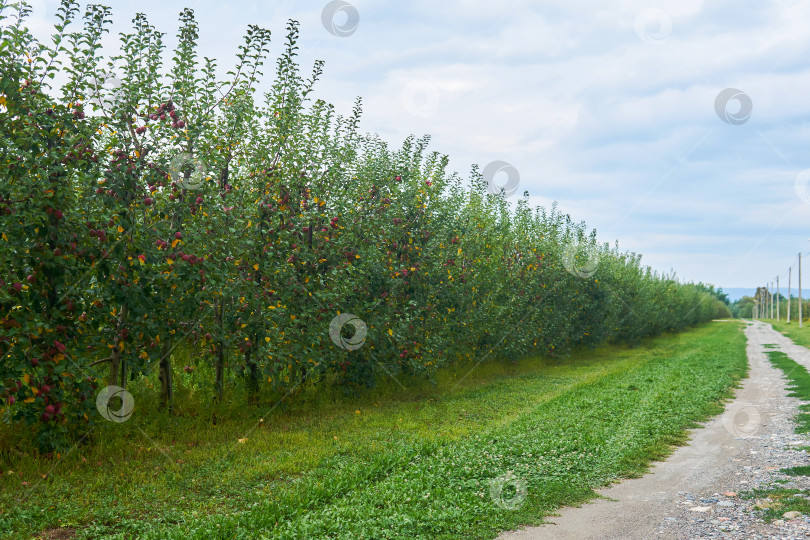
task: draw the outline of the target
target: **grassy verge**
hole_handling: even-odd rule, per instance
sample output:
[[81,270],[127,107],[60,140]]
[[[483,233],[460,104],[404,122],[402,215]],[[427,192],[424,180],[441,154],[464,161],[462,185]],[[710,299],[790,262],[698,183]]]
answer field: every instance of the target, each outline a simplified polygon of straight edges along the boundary
[[798,321],[794,320],[788,323],[783,320],[779,321],[768,319],[762,321],[771,324],[773,328],[792,340],[797,344],[805,347],[810,348],[810,321],[804,321],[802,328],[799,328]]
[[[797,511],[810,516],[810,490],[790,488],[768,488],[753,490],[740,495],[745,498],[758,500],[757,506],[764,520],[768,522],[781,518],[784,513],[791,511]],[[766,352],[772,364],[783,371],[790,382],[790,395],[798,398],[806,403],[798,407],[801,411],[795,420],[797,424],[795,432],[800,433],[810,432],[810,398],[810,373],[802,366],[780,351],[770,350]],[[799,329],[797,325],[790,326],[783,322],[768,321],[773,324],[775,328],[797,342],[795,335],[804,335],[804,328]],[[798,466],[796,467],[784,468],[779,471],[788,476],[810,476],[810,466]],[[807,447],[799,447],[800,450]]]
[[665,457],[695,423],[721,411],[721,402],[746,371],[745,342],[738,323],[720,321],[677,335],[656,338],[635,349],[607,347],[578,354],[562,362],[529,360],[513,365],[482,365],[465,378],[465,371],[447,375],[437,388],[402,390],[382,400],[382,394],[371,394],[357,400],[321,400],[317,407],[287,402],[269,412],[259,407],[220,418],[216,425],[201,414],[182,413],[168,418],[144,406],[127,423],[110,425],[93,447],[81,447],[51,463],[6,447],[2,452],[0,487],[0,538],[25,538],[52,527],[74,528],[77,538],[411,538],[493,538],[498,531],[537,522],[557,508],[594,497],[593,489],[622,477],[641,475],[652,460]]
[[800,399],[806,403],[799,406],[800,413],[795,420],[797,433],[806,433],[810,432],[810,403],[810,373],[801,365],[796,362],[780,351],[771,350],[766,352],[772,364],[783,371],[790,382],[789,391],[789,395]]

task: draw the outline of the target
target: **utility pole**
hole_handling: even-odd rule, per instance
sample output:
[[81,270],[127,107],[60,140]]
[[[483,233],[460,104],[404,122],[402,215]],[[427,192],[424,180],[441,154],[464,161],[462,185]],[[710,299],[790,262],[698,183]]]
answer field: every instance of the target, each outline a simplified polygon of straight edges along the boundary
[[788,270],[788,322],[790,322],[790,277],[791,272],[793,269],[792,265]]
[[773,282],[770,283],[769,292],[769,297],[768,295],[770,306],[770,319],[773,320],[774,316],[774,308],[773,287]]
[[802,311],[801,288],[801,253],[799,253],[798,258],[798,312],[799,328],[802,328],[803,320]]
[[776,320],[779,321],[780,319],[780,314],[779,310],[780,306],[779,291],[779,277],[777,274],[776,279]]

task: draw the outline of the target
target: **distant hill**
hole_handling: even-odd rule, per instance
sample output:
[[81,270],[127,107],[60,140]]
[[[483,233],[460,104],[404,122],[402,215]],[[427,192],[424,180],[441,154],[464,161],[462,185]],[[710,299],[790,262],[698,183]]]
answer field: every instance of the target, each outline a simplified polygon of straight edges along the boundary
[[[722,288],[722,291],[727,294],[730,302],[738,300],[744,296],[749,296],[753,297],[756,291],[756,287],[752,287],[750,288]],[[783,290],[780,287],[780,291],[786,298],[787,289]],[[794,291],[794,296],[796,293]]]

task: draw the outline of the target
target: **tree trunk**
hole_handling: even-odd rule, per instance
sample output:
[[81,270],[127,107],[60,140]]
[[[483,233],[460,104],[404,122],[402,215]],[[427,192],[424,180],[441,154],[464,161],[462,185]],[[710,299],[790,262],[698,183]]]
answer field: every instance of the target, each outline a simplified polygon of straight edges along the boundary
[[164,352],[159,364],[159,378],[161,386],[160,409],[167,409],[171,414],[173,411],[173,376],[171,367],[170,348],[168,342],[164,346]]
[[127,362],[124,358],[120,362],[120,369],[119,386],[126,389],[127,373]]
[[[220,402],[222,401],[224,386],[224,372],[225,356],[224,345],[220,336],[217,346],[216,380],[215,382],[215,386],[217,394],[217,401]],[[220,335],[222,335],[223,330],[223,316],[224,308],[222,299],[220,299],[218,308],[218,320]]]
[[252,351],[248,350],[245,354],[245,364],[248,369],[247,377],[248,377],[247,385],[248,393],[248,403],[252,405],[256,404],[258,400],[258,395],[259,383],[258,366],[252,359]]
[[124,304],[121,309],[116,330],[116,337],[111,355],[110,370],[108,381],[108,385],[118,385],[123,372],[122,368],[121,353],[120,345],[122,341],[119,333],[126,323],[128,310],[126,304]]

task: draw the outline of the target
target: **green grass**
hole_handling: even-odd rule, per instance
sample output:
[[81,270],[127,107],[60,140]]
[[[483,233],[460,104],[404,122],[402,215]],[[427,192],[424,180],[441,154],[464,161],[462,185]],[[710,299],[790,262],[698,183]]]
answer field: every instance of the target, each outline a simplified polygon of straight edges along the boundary
[[806,497],[810,496],[810,490],[785,488],[777,488],[775,489],[758,489],[748,492],[739,494],[742,498],[747,499],[757,500],[760,508],[760,513],[765,522],[771,522],[777,519],[781,519],[783,514],[790,511],[798,511],[805,515],[810,515],[810,501]]
[[[758,505],[763,519],[768,522],[781,518],[784,513],[790,511],[798,511],[805,515],[810,515],[810,501],[806,497],[810,496],[810,491],[801,489],[779,488],[763,488],[740,494],[745,498],[761,500]],[[805,403],[799,406],[800,413],[795,420],[797,425],[795,431],[800,434],[810,432],[810,379],[810,373],[802,366],[780,351],[771,350],[766,353],[773,365],[783,371],[790,382],[790,395],[799,398]],[[787,476],[810,476],[810,466],[797,466],[780,469],[781,473]],[[792,329],[785,323],[774,323],[774,327],[778,329],[777,325],[788,328],[793,335],[787,336],[796,341],[796,335],[800,336],[804,335],[804,328],[800,330],[797,325]],[[799,447],[795,450],[810,449],[810,447]],[[786,483],[786,480],[776,480],[775,483]]]
[[789,476],[810,476],[810,466],[797,466],[793,467],[780,469],[780,472]]
[[810,321],[804,321],[802,328],[799,328],[797,320],[793,320],[789,323],[785,322],[783,319],[777,322],[775,319],[767,319],[762,321],[772,325],[774,329],[786,336],[799,345],[810,348]]
[[746,371],[745,342],[738,322],[714,322],[678,335],[657,337],[636,348],[609,347],[579,352],[565,361],[530,359],[514,364],[483,364],[465,378],[468,368],[445,372],[436,387],[420,385],[403,390],[394,384],[356,398],[302,395],[277,407],[235,408],[221,413],[215,426],[206,407],[179,407],[175,417],[156,412],[147,388],[135,389],[136,413],[126,424],[108,424],[93,446],[80,447],[52,462],[15,448],[16,437],[0,439],[0,538],[26,538],[53,527],[76,528],[76,538],[493,538],[500,531],[538,522],[562,506],[579,503],[595,496],[593,489],[621,478],[643,475],[652,460],[662,459],[687,438],[684,430],[722,410],[722,402]]
[[810,432],[810,403],[810,373],[801,365],[790,358],[784,353],[780,351],[767,351],[767,355],[774,366],[784,371],[790,383],[789,388],[789,395],[800,399],[806,403],[799,406],[800,412],[795,419],[796,425],[795,433],[806,433]]

